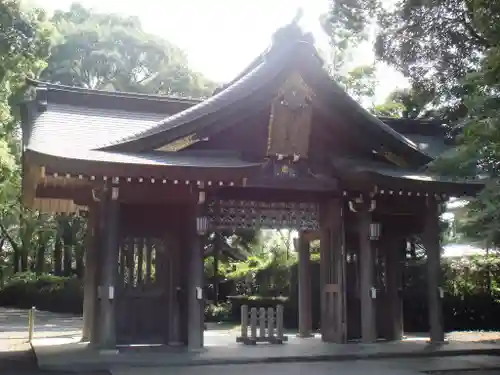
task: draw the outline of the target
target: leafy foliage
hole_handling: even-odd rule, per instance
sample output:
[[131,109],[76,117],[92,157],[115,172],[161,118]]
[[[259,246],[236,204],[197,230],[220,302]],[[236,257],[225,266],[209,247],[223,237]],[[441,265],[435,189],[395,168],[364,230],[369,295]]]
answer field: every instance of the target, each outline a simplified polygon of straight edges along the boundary
[[441,160],[436,166],[454,173],[463,175],[477,173],[488,177],[493,180],[477,199],[468,205],[468,210],[464,222],[460,224],[460,229],[472,240],[482,239],[487,245],[495,247],[500,245],[500,219],[498,208],[500,204],[500,193],[499,186],[496,182],[500,176],[500,124],[499,120],[500,112],[500,27],[494,21],[500,17],[500,7],[497,2],[485,2],[479,1],[467,6],[473,16],[475,36],[480,42],[481,50],[481,58],[475,71],[467,75],[465,83],[469,89],[467,95],[463,97],[463,101],[469,109],[459,147],[453,158]]
[[367,41],[369,36],[368,27],[373,13],[377,6],[376,0],[340,0],[342,1],[331,1],[329,13],[321,18],[322,27],[329,37],[330,47],[331,63],[329,67],[330,74],[335,81],[344,87],[347,93],[360,102],[373,98],[376,84],[375,73],[375,67],[371,65],[356,65],[353,54],[356,49],[363,42]]
[[24,208],[20,204],[21,180],[21,152],[18,105],[25,95],[25,77],[37,77],[61,84],[90,88],[195,97],[208,96],[213,90],[215,85],[201,75],[190,70],[185,54],[177,47],[162,39],[144,32],[138,19],[96,12],[74,3],[68,11],[57,11],[49,21],[42,9],[23,9],[19,0],[0,1],[0,281],[10,275],[31,270],[40,275],[49,271],[62,276],[83,275],[84,262],[86,222],[81,217],[44,215]]
[[432,1],[407,0],[399,2],[392,10],[380,9],[378,17],[380,31],[375,46],[377,56],[397,69],[410,79],[414,91],[428,100],[434,111],[434,116],[454,120],[461,118],[467,113],[467,108],[463,102],[464,96],[468,94],[470,87],[462,81],[470,73],[476,71],[480,63],[482,55],[489,46],[489,42],[477,25],[475,13],[480,7],[478,2],[467,0],[436,0]]
[[47,274],[39,275],[29,272],[24,273],[20,273],[9,279],[0,290],[0,306],[12,306],[20,308],[30,308],[34,306],[41,310],[65,313],[81,313],[83,302],[83,287],[81,281],[75,278],[61,277]]
[[57,11],[51,19],[59,34],[58,42],[52,49],[47,68],[42,75],[43,79],[66,85],[96,89],[174,95],[186,97],[201,97],[210,95],[216,86],[199,74],[192,72],[188,67],[186,55],[177,47],[167,41],[144,32],[138,19],[134,17],[127,18],[113,14],[97,13],[76,3],[71,6],[69,12]]

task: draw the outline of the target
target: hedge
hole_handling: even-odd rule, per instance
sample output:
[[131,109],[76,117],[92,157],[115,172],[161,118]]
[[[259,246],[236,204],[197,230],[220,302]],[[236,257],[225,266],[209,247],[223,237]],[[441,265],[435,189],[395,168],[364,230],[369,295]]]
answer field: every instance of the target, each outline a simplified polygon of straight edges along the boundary
[[62,313],[66,313],[81,314],[83,307],[83,288],[81,280],[74,278],[54,276],[49,274],[39,275],[32,273],[20,273],[7,280],[0,292],[0,306],[5,306],[21,308],[30,308],[33,306],[40,310]]
[[[7,306],[21,308],[28,308],[35,306],[41,310],[63,313],[81,314],[83,302],[83,289],[81,280],[75,278],[61,277],[50,275],[36,275],[32,273],[23,273],[10,278],[0,290],[0,306]],[[447,331],[462,330],[500,330],[500,301],[486,293],[476,293],[461,295],[444,294],[443,307],[444,326]],[[207,304],[205,311],[205,320],[211,322],[228,321],[239,322],[241,305],[246,304],[250,307],[273,307],[280,303],[285,304],[284,322],[285,328],[297,328],[297,293],[296,270],[292,270],[292,275],[290,293],[289,297],[243,296],[229,296],[227,302],[219,305]],[[426,285],[419,285],[419,288],[409,288],[403,293],[404,327],[406,332],[428,332],[427,305]],[[320,307],[318,277],[314,277],[311,287],[312,291],[312,305],[313,325],[316,330],[319,326]]]

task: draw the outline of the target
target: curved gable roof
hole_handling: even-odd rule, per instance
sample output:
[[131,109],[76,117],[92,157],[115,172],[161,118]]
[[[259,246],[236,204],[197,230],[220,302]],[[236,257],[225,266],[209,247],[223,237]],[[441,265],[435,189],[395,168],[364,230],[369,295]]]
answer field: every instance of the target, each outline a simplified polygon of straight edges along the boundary
[[304,70],[304,79],[313,83],[314,89],[325,101],[344,113],[357,128],[355,132],[360,136],[366,136],[376,151],[405,155],[412,165],[422,165],[427,163],[433,159],[421,150],[416,144],[364,109],[344,91],[342,87],[332,80],[323,67],[323,63],[314,47],[311,35],[303,33],[297,25],[291,24],[279,30],[275,33],[271,47],[252,62],[246,70],[212,97],[181,112],[166,118],[145,131],[137,132],[101,149],[106,150],[141,152],[148,151],[192,134],[203,129],[207,129],[219,119],[237,112],[237,108],[244,109],[245,101],[251,98],[262,106],[269,105],[269,97],[272,87],[276,88],[287,78],[285,72],[302,59],[301,64],[306,66]]

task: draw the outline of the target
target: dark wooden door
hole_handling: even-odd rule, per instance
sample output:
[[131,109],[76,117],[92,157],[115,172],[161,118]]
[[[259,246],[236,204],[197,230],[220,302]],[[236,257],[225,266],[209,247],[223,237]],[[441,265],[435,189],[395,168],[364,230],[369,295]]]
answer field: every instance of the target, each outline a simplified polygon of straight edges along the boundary
[[169,334],[169,302],[171,291],[169,279],[169,247],[165,238],[148,238],[128,237],[123,239],[120,247],[119,262],[118,268],[119,272],[116,300],[117,315],[116,335],[118,344],[126,345],[135,344],[143,344],[147,345],[167,343]]

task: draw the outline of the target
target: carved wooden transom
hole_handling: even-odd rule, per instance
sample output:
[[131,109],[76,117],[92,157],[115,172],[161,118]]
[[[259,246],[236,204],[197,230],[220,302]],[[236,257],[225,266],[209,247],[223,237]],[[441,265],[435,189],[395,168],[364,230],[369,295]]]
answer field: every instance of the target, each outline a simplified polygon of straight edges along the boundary
[[267,152],[268,156],[275,156],[279,158],[288,157],[293,157],[295,161],[301,158],[307,158],[309,146],[309,138],[311,130],[312,110],[312,101],[314,94],[304,81],[298,72],[293,72],[278,91],[277,95],[272,104],[271,115],[269,126],[268,148]]

